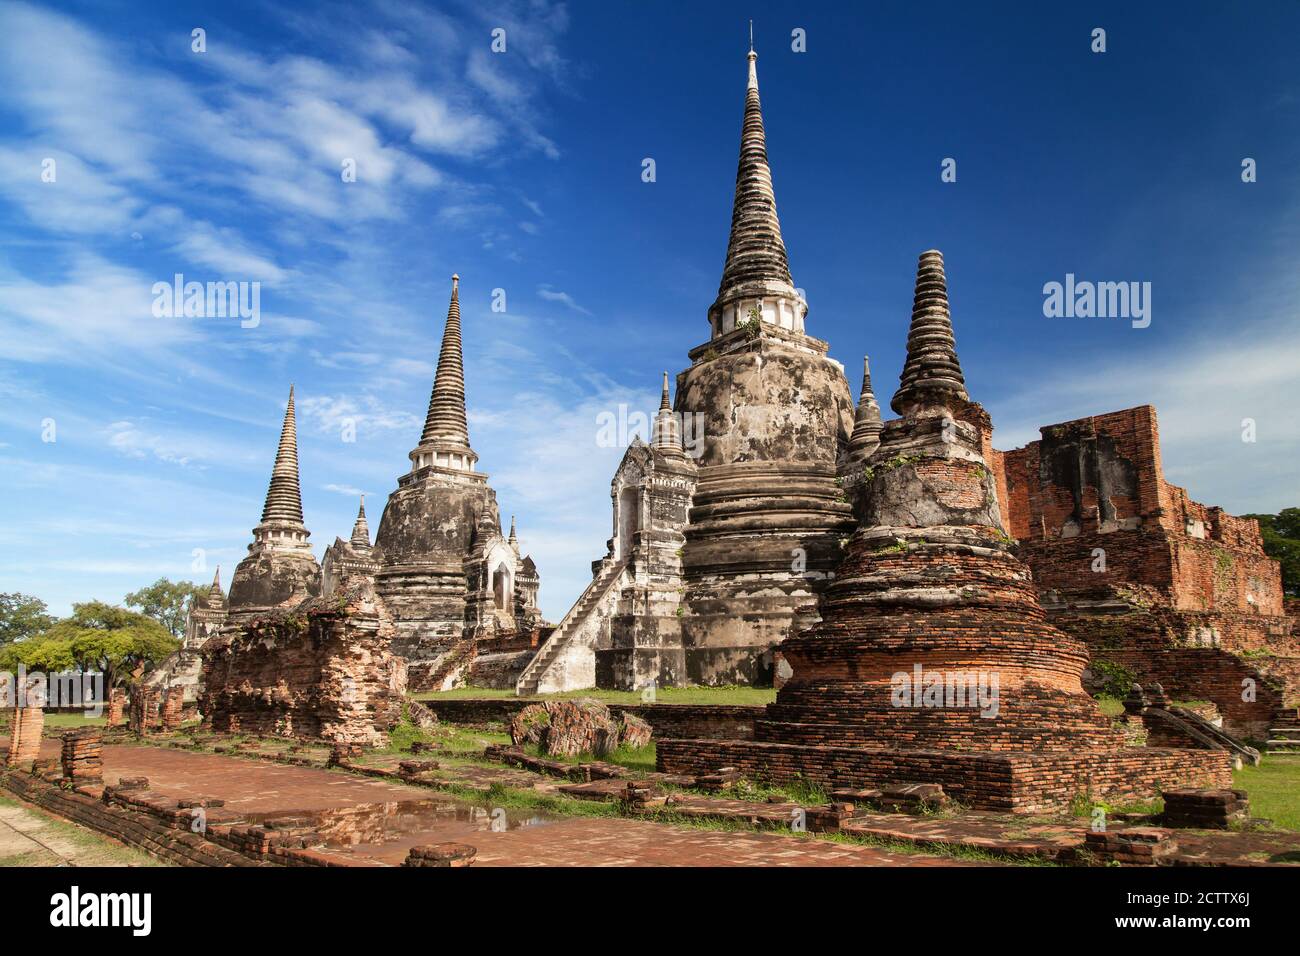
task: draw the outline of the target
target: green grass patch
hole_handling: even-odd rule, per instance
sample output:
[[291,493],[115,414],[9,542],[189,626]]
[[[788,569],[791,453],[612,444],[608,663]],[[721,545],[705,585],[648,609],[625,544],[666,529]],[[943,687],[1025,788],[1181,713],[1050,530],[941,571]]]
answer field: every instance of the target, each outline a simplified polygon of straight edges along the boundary
[[1123,704],[1121,699],[1108,695],[1103,694],[1095,696],[1102,715],[1109,717],[1116,717],[1121,716],[1124,712]]
[[[775,702],[776,692],[773,688],[762,688],[734,686],[663,688],[656,690],[654,703],[697,705],[732,705],[761,706]],[[607,703],[624,704],[648,703],[640,691],[621,691],[590,688],[574,691],[538,695],[527,700],[591,698]],[[517,697],[513,690],[507,690],[472,687],[461,687],[446,691],[428,692],[414,695],[417,700],[475,699],[504,699]]]
[[1234,787],[1248,791],[1252,816],[1270,819],[1277,828],[1300,831],[1300,756],[1266,755],[1259,767],[1247,765],[1234,773]]
[[[47,711],[44,716],[43,725],[44,729],[72,729],[89,726],[104,726],[108,719],[102,714],[96,717],[86,717],[83,712],[51,712]],[[0,722],[0,731],[8,732],[9,720],[7,715]]]

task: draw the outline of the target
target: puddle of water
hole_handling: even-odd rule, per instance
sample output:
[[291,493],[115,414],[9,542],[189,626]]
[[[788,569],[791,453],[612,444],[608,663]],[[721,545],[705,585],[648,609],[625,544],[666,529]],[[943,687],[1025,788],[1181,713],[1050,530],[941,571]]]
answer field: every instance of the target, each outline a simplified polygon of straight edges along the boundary
[[310,845],[338,848],[385,844],[401,840],[408,835],[434,830],[467,833],[482,831],[502,832],[549,824],[560,817],[536,811],[493,807],[490,803],[472,804],[450,799],[425,799],[366,804],[312,811],[289,811],[283,810],[246,814],[247,822],[266,826],[272,829],[315,831]]

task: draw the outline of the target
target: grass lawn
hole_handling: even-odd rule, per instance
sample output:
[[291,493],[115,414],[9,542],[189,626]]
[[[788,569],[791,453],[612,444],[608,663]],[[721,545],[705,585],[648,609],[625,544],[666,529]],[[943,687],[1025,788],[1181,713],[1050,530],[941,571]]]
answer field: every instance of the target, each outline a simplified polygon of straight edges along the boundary
[[[655,692],[655,703],[701,705],[737,705],[760,706],[773,703],[777,692],[772,688],[759,688],[739,686],[708,687],[661,688]],[[569,698],[592,698],[606,703],[635,704],[643,702],[642,692],[592,689],[546,694],[528,699]],[[470,687],[460,687],[448,691],[420,693],[413,696],[420,700],[473,699],[494,699],[515,698],[515,691]]]
[[1252,816],[1271,819],[1276,827],[1300,831],[1300,756],[1266,755],[1260,767],[1246,766],[1234,773],[1234,787],[1248,791]]
[[[47,711],[44,716],[43,727],[47,729],[73,729],[86,726],[101,726],[106,725],[106,716],[102,714],[97,717],[86,717],[83,712],[53,712]],[[9,728],[8,713],[0,721],[0,733],[7,733]]]

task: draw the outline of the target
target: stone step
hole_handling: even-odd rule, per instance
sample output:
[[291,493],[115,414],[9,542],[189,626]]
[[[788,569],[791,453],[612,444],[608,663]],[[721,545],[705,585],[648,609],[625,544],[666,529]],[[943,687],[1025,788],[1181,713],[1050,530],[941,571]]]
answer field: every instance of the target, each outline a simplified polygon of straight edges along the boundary
[[1271,739],[1266,742],[1266,747],[1270,753],[1300,753],[1300,740],[1288,739]]
[[1284,727],[1272,726],[1269,730],[1269,734],[1271,738],[1286,739],[1294,739],[1300,742],[1300,728]]

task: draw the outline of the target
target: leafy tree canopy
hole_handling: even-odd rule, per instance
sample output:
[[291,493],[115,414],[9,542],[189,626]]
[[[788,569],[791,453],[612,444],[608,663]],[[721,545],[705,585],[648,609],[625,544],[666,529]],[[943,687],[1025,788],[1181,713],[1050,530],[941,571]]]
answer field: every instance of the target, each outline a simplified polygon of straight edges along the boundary
[[176,638],[183,634],[188,608],[195,598],[206,594],[208,588],[186,581],[174,582],[164,576],[146,587],[126,595],[124,600],[127,607],[137,608],[144,614],[158,621]]
[[16,592],[0,593],[0,646],[6,645],[13,641],[28,639],[48,629],[56,619],[47,613],[47,605],[37,597]]
[[20,662],[30,670],[37,669],[51,671],[74,669],[103,672],[108,686],[125,682],[137,667],[150,668],[180,646],[180,642],[171,636],[163,625],[147,615],[97,601],[74,604],[72,615],[58,621],[40,635],[0,649],[0,669],[15,670]]

